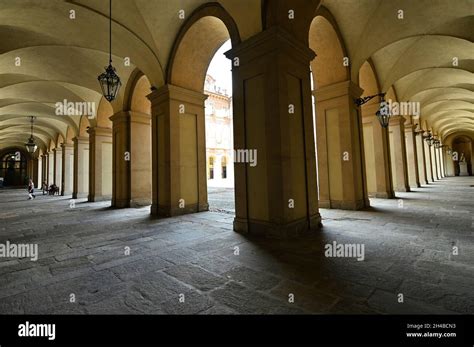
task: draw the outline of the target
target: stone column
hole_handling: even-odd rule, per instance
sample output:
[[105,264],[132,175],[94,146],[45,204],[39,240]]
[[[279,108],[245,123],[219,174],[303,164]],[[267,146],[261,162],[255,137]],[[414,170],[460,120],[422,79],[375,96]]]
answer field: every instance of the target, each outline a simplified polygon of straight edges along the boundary
[[443,153],[443,148],[441,147],[437,149],[439,161],[439,173],[441,178],[443,178],[445,177],[444,173],[444,169],[443,160],[444,162]]
[[415,139],[416,146],[417,152],[418,167],[418,171],[420,183],[421,185],[425,185],[428,184],[427,176],[426,163],[425,153],[424,142],[423,138],[421,132],[416,134]]
[[434,182],[433,168],[432,163],[432,157],[431,148],[425,140],[423,141],[424,143],[425,154],[427,173],[427,178],[428,182]]
[[113,123],[114,150],[113,159],[113,183],[112,206],[120,208],[127,207],[145,206],[151,204],[152,167],[151,160],[151,116],[143,113],[131,111],[123,111],[116,114],[110,118]]
[[356,210],[369,206],[365,184],[365,164],[363,160],[361,137],[361,121],[358,109],[354,102],[362,93],[361,89],[350,81],[345,81],[317,89],[314,93],[316,109],[316,130],[318,165],[319,181],[319,207]]
[[73,177],[74,155],[74,144],[68,144],[64,143],[61,145],[62,149],[62,186],[61,195],[68,195],[72,194],[73,188]]
[[113,168],[112,206],[119,208],[130,207],[131,195],[131,172],[130,168],[131,164],[130,135],[130,116],[129,112],[123,111],[115,114],[110,118],[113,124],[113,160],[112,164]]
[[410,190],[408,182],[407,157],[406,152],[405,135],[404,124],[406,119],[402,116],[390,116],[389,129],[390,143],[393,180],[394,190],[401,192],[409,192]]
[[207,96],[201,93],[168,84],[152,92],[148,97],[152,104],[152,199],[151,214],[164,217],[208,210],[207,195],[204,102]]
[[112,129],[99,127],[88,128],[89,140],[89,188],[88,201],[92,202],[110,200],[112,196]]
[[282,237],[299,231],[318,228],[321,220],[318,208],[313,117],[309,65],[315,54],[304,44],[299,42],[290,34],[279,26],[273,26],[242,43],[225,54],[234,62],[233,71],[234,149],[238,151],[246,149],[255,150],[258,155],[258,163],[254,167],[244,163],[235,163],[236,217],[234,221],[234,231],[275,235]]
[[54,178],[54,152],[52,151],[50,152],[48,152],[48,186],[54,183],[55,183]]
[[37,173],[38,171],[37,181],[35,182],[37,189],[41,189],[43,177],[43,157],[42,155],[38,157],[37,162]]
[[405,139],[406,145],[407,161],[408,179],[410,188],[417,188],[421,186],[420,183],[418,168],[418,158],[417,148],[415,140],[415,133],[414,131],[416,127],[413,123],[410,116],[405,123]]
[[55,183],[59,188],[61,192],[62,182],[62,147],[58,147],[53,150],[54,152],[54,180]]
[[394,196],[390,158],[390,151],[388,129],[382,127],[375,114],[379,108],[379,103],[375,102],[373,103],[369,102],[361,107],[362,114],[364,146],[366,166],[367,188],[369,197],[384,198],[393,198]]
[[431,146],[430,147],[431,158],[433,177],[433,181],[438,180],[439,180],[437,168],[437,162],[436,151],[434,145],[433,145]]
[[45,152],[42,156],[42,180],[41,184],[45,180],[47,184],[48,178],[48,157],[46,153]]
[[84,136],[85,137],[76,137],[73,139],[74,145],[74,163],[73,186],[73,199],[82,198],[87,197],[89,185],[89,141],[88,137]]

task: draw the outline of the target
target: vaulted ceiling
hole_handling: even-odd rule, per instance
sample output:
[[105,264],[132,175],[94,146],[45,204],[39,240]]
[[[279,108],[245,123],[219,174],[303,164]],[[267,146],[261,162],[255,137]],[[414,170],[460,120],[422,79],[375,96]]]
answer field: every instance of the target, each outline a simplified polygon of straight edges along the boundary
[[[420,101],[422,108],[421,118],[443,135],[462,130],[474,131],[474,86],[473,82],[474,58],[474,0],[393,0],[323,0],[322,4],[333,14],[351,62],[351,78],[357,82],[359,69],[368,58],[373,62],[382,90],[386,91],[393,85],[399,101]],[[63,100],[95,102],[98,106],[101,98],[97,77],[108,63],[108,0],[0,0],[0,149],[9,146],[23,146],[29,134],[29,115],[36,115],[35,136],[39,143],[46,145],[59,135],[65,138],[68,127],[77,132],[79,124],[79,116],[56,116],[54,104]],[[162,85],[174,41],[184,21],[178,17],[181,9],[187,17],[199,6],[209,1],[201,0],[113,0],[113,62],[125,86],[136,66],[146,75],[153,86]],[[242,41],[262,30],[261,0],[220,0],[220,4],[228,11],[237,24]],[[129,57],[132,65],[124,66],[124,57]],[[403,10],[403,20],[397,17],[398,10]],[[70,18],[70,10],[75,10],[75,19]],[[455,58],[458,64],[452,65]]]
[[395,0],[391,1],[379,0],[323,0],[323,4],[335,18],[351,61],[352,80],[357,81],[357,75],[362,64],[370,58],[374,65],[381,89],[386,92],[393,86],[399,101],[413,101],[420,102],[421,110],[421,125],[424,121],[440,135],[445,136],[453,132],[466,131],[474,132],[474,0],[451,0]]
[[[108,62],[109,36],[109,0],[0,0],[0,149],[11,146],[24,146],[30,131],[28,115],[38,116],[35,122],[35,139],[45,147],[60,134],[64,139],[68,127],[78,131],[80,116],[55,116],[55,103],[63,101],[79,102],[83,101],[94,102],[97,107],[102,96],[97,78]],[[112,10],[113,64],[122,80],[122,85],[126,85],[130,76],[137,66],[145,74],[153,86],[161,86],[164,82],[164,73],[175,38],[184,21],[179,15],[184,14],[185,20],[197,7],[209,1],[201,0],[112,0]],[[221,4],[232,16],[237,23],[242,37],[246,38],[261,30],[260,9],[260,0],[221,0]],[[130,58],[130,67],[124,64],[124,57]],[[70,17],[73,9],[75,19]],[[20,66],[15,65],[19,58]]]

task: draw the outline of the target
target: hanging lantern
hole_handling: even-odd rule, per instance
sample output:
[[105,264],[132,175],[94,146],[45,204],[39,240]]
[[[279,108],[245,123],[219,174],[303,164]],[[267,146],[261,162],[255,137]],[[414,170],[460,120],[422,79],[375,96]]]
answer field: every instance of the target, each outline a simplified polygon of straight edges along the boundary
[[380,106],[379,110],[375,113],[380,123],[383,128],[387,128],[389,125],[390,115],[390,111],[388,106],[385,100],[384,99],[384,94],[382,94],[380,98]]
[[115,68],[111,64],[111,60],[110,63],[106,69],[107,70],[98,77],[99,82],[104,96],[109,102],[113,101],[116,97],[120,88],[121,84],[120,78],[115,72]]
[[35,117],[34,116],[30,116],[31,128],[31,133],[30,137],[25,145],[26,148],[28,153],[32,154],[36,151],[37,147],[33,135],[33,125]]
[[117,96],[121,85],[120,77],[115,73],[115,69],[112,65],[112,29],[111,31],[112,23],[111,15],[112,9],[112,0],[109,0],[109,65],[105,68],[105,72],[98,76],[98,79],[101,87],[102,93],[106,99],[110,102],[114,100]]

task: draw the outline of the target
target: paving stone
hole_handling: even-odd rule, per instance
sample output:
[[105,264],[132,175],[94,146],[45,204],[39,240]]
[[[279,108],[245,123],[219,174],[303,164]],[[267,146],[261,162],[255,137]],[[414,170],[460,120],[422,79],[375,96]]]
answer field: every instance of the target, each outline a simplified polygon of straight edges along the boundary
[[211,290],[224,284],[228,281],[225,278],[216,276],[210,272],[203,269],[199,267],[188,264],[190,265],[178,265],[167,268],[164,272],[173,277],[185,283],[189,284],[202,291],[206,291]]
[[292,307],[284,302],[258,292],[253,291],[234,282],[230,282],[223,287],[212,292],[211,293],[211,297],[218,302],[232,309],[241,314],[302,314],[306,312],[296,307]]
[[[0,190],[0,242],[38,243],[41,257],[35,263],[26,259],[0,258],[0,313],[75,314],[121,314],[237,314],[364,313],[473,313],[474,263],[474,205],[471,197],[465,194],[466,186],[474,183],[472,177],[458,177],[444,180],[408,193],[397,193],[397,199],[371,199],[372,209],[364,211],[321,210],[324,226],[320,231],[292,240],[266,239],[232,232],[234,203],[222,198],[232,196],[231,191],[211,190],[209,200],[213,211],[162,219],[150,218],[149,208],[113,210],[108,202],[89,203],[84,199],[76,200],[76,208],[70,209],[68,197],[52,198],[39,196],[36,200],[26,201],[22,190]],[[344,243],[362,243],[365,247],[365,260],[324,257],[325,245],[335,240]],[[403,291],[405,295],[405,304],[398,304],[396,294]],[[189,305],[179,305],[179,294],[185,294]],[[292,290],[295,295],[295,304],[288,304],[288,294]],[[71,292],[78,296],[75,304],[68,302]],[[459,246],[460,255],[452,255],[452,245]],[[128,245],[132,254],[125,256],[124,249]],[[398,199],[404,200],[404,208],[398,208]],[[239,246],[239,255],[234,254],[234,246]]]
[[184,302],[180,302],[180,297],[173,298],[163,303],[161,306],[163,310],[166,314],[197,314],[204,311],[209,310],[214,304],[212,300],[206,295],[197,293],[193,291],[185,294],[183,298]]
[[253,270],[243,266],[240,266],[224,273],[225,277],[236,282],[241,283],[248,287],[258,290],[262,290],[263,291],[268,290],[276,286],[281,280],[281,279],[264,272],[258,271]]

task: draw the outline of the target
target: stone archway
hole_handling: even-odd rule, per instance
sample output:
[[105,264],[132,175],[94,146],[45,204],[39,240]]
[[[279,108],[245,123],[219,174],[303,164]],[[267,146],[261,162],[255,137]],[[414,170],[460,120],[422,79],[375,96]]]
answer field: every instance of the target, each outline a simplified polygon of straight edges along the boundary
[[361,117],[353,100],[361,95],[362,91],[358,86],[350,80],[350,63],[341,37],[338,32],[336,23],[327,9],[321,8],[312,22],[309,33],[309,46],[316,52],[317,56],[311,63],[314,89],[313,94],[315,98],[315,113],[318,175],[319,183],[319,203],[321,207],[349,209],[359,209],[369,205],[366,189]]
[[[184,24],[176,38],[167,72],[167,84],[153,91],[149,96],[152,106],[152,159],[153,163],[152,204],[152,213],[162,217],[208,210],[206,166],[205,120],[204,103],[207,97],[204,93],[204,85],[207,69],[216,51],[230,38],[233,45],[240,43],[240,36],[236,23],[226,10],[218,3],[210,3],[197,8]],[[246,196],[245,185],[236,183],[236,195]]]

